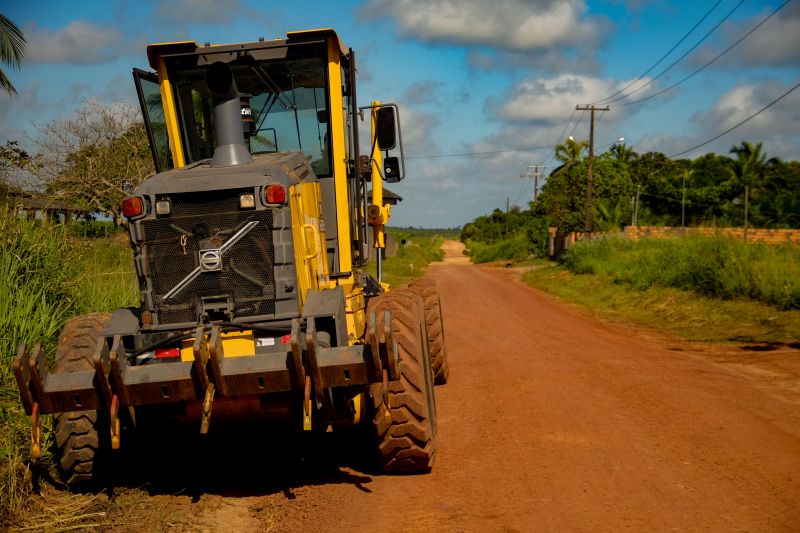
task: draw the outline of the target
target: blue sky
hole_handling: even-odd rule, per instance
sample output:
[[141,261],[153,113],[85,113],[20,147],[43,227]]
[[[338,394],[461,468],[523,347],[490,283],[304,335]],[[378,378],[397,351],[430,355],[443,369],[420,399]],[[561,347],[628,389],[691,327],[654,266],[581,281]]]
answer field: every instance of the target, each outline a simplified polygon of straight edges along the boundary
[[[552,147],[571,133],[577,138],[588,138],[588,117],[573,112],[575,105],[598,102],[637,79],[697,24],[697,28],[665,59],[626,91],[646,85],[629,98],[613,102],[596,127],[598,152],[621,137],[638,152],[657,150],[669,155],[693,147],[756,112],[800,81],[800,0],[792,0],[752,34],[718,60],[676,88],[638,104],[619,105],[651,95],[683,78],[716,56],[780,6],[784,0],[707,0],[703,2],[655,0],[393,0],[278,2],[235,0],[16,2],[1,1],[0,11],[22,28],[29,43],[22,71],[8,72],[19,93],[18,99],[0,95],[0,142],[17,138],[23,146],[33,147],[28,138],[36,136],[37,125],[68,116],[88,98],[103,102],[136,101],[130,73],[133,67],[148,69],[144,51],[146,43],[188,39],[219,44],[285,36],[287,31],[332,26],[358,54],[361,104],[376,99],[400,104],[407,160],[407,179],[390,187],[406,199],[393,210],[392,225],[427,227],[456,227],[507,203],[523,206],[532,197],[532,183],[519,177],[529,163],[553,166]],[[692,158],[710,151],[724,153],[743,140],[763,141],[768,155],[800,160],[800,88],[743,126],[687,156]],[[650,84],[645,84],[694,46],[694,50]],[[503,152],[468,156],[449,156],[456,153]]]

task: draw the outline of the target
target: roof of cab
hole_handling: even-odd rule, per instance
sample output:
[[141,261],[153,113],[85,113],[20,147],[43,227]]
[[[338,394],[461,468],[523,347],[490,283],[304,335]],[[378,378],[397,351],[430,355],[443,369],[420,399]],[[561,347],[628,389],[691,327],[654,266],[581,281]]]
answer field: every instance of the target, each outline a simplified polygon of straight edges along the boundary
[[[201,47],[196,41],[177,41],[175,42],[154,43],[147,46],[147,55],[149,63],[152,68],[157,68],[157,58],[163,54],[169,52],[192,52]],[[338,44],[340,51],[343,55],[348,53],[348,51],[338,34],[331,28],[320,28],[307,30],[288,32],[286,37],[290,40],[294,38],[304,38],[317,36],[321,38],[334,37]]]

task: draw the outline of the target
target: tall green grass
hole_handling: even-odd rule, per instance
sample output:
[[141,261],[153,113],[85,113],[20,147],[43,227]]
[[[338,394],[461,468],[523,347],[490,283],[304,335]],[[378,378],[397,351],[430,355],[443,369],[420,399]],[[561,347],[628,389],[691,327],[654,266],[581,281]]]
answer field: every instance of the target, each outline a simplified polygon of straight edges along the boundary
[[[420,234],[414,231],[408,231],[389,230],[398,242],[398,249],[395,255],[384,260],[383,265],[383,281],[395,288],[423,275],[430,262],[441,261],[443,257],[441,246],[444,239],[441,235],[428,233]],[[375,261],[371,261],[367,268],[370,273],[376,276],[376,266]]]
[[[50,356],[55,352],[58,336],[66,320],[81,313],[93,311],[112,311],[118,307],[136,305],[138,298],[135,277],[132,272],[131,252],[124,242],[117,246],[107,239],[74,239],[74,228],[42,220],[38,221],[21,220],[0,206],[0,530],[21,522],[30,503],[28,496],[32,488],[29,466],[30,427],[19,401],[19,395],[12,375],[11,364],[19,345],[40,342]],[[48,452],[51,437],[48,431],[48,421],[45,416],[43,456],[38,462],[40,468],[52,470],[52,459]]]
[[110,242],[106,239],[78,241],[80,279],[77,284],[76,301],[76,313],[101,312],[112,312],[119,308],[139,305],[139,290],[134,271],[131,249],[125,240],[117,242],[117,238]]
[[0,516],[0,525],[21,515],[31,488],[29,470],[23,466],[29,462],[29,427],[18,399],[18,394],[11,370],[11,364],[19,344],[41,342],[49,354],[53,352],[60,329],[75,307],[76,293],[77,256],[63,226],[46,221],[28,221],[19,219],[0,207]]
[[467,241],[467,254],[470,256],[473,263],[484,263],[505,260],[524,260],[535,254],[535,251],[529,238],[523,231],[511,237],[494,243],[489,243],[471,240]]
[[46,347],[52,347],[62,325],[74,309],[77,294],[75,281],[78,271],[77,251],[70,245],[63,225],[49,223],[45,221],[25,221],[0,210],[0,355],[3,361],[0,370],[0,382],[4,388],[10,384],[11,375],[9,363],[19,343],[43,342]]
[[701,295],[725,299],[746,298],[762,302],[783,310],[800,309],[800,251],[796,247],[768,245],[759,243],[748,244],[736,239],[719,236],[711,237],[692,236],[684,238],[628,240],[621,237],[579,242],[562,257],[563,262],[574,273],[606,274],[616,283],[623,283],[639,290],[645,290],[653,286],[672,287],[694,292]]

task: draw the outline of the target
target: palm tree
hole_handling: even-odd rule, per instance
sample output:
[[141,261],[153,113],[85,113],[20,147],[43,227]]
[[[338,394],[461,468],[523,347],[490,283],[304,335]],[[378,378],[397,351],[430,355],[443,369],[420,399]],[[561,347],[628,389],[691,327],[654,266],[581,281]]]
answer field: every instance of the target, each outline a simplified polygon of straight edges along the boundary
[[733,160],[730,172],[739,185],[743,186],[745,194],[744,205],[744,238],[747,238],[749,203],[750,194],[753,187],[763,186],[767,170],[778,162],[777,157],[767,160],[766,153],[762,153],[762,142],[754,144],[744,141],[738,146],[733,146],[729,151],[738,157]]
[[[21,30],[8,18],[0,13],[0,61],[11,67],[12,71],[19,68],[23,58],[25,46],[25,39]],[[8,94],[16,96],[17,91],[1,68],[0,70],[0,89]]]
[[575,165],[582,159],[583,153],[588,147],[588,141],[576,141],[571,135],[565,143],[556,145],[555,150],[556,158],[563,163],[552,172],[555,173],[563,169],[568,169]]
[[610,159],[621,162],[627,165],[631,162],[636,159],[637,155],[631,147],[623,143],[614,143],[611,147],[608,152]]

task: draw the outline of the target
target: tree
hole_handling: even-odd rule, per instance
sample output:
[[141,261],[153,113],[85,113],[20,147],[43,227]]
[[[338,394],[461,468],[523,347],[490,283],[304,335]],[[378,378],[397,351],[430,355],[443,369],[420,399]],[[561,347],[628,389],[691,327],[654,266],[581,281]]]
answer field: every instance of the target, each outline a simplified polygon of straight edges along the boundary
[[614,143],[605,155],[609,158],[627,165],[634,161],[639,156],[633,150],[632,148],[623,143]]
[[583,152],[588,148],[588,141],[576,141],[571,135],[565,143],[556,145],[555,150],[555,155],[558,160],[562,162],[562,165],[556,168],[551,174],[558,172],[563,169],[567,169],[572,167],[583,159]]
[[[13,70],[19,69],[23,59],[26,42],[22,31],[8,18],[0,13],[0,61],[8,66]],[[0,68],[0,89],[8,94],[16,96],[17,92],[15,88],[3,70]]]
[[744,188],[744,226],[746,232],[748,225],[748,216],[750,200],[750,196],[756,189],[766,186],[765,179],[768,169],[778,163],[778,158],[767,159],[766,154],[762,152],[762,142],[754,144],[744,141],[738,146],[733,146],[729,151],[737,156],[732,162],[730,172],[739,186]]
[[154,171],[145,129],[138,111],[128,104],[104,105],[94,101],[87,101],[71,119],[53,121],[41,128],[39,137],[35,140],[41,152],[40,166],[38,173],[46,185],[48,193],[55,198],[78,204],[89,211],[102,213],[113,218],[117,225],[124,225],[125,221],[120,209],[120,201]]
[[19,171],[34,171],[37,167],[36,158],[23,149],[19,148],[17,140],[7,140],[5,146],[0,146],[0,184],[7,184],[18,185],[16,178]]

